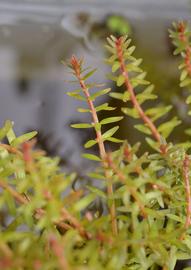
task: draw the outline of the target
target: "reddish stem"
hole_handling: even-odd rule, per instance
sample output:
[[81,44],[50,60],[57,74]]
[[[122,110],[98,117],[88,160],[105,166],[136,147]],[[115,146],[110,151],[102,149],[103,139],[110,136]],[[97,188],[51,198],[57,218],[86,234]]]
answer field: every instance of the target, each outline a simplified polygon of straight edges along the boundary
[[186,154],[183,162],[183,176],[185,188],[186,196],[187,207],[186,208],[186,219],[185,226],[186,230],[190,225],[191,221],[191,193],[190,189],[189,174],[189,168],[190,162],[188,154],[187,156]]
[[[91,112],[94,125],[98,124],[99,120],[92,100],[91,99],[88,88],[85,83],[81,74],[81,61],[79,61],[74,55],[71,59],[71,65],[75,73],[75,75],[78,80],[82,90],[85,96]],[[102,136],[101,130],[99,130],[95,129],[96,135],[96,139],[98,144],[100,155],[104,169],[105,173],[105,176],[108,181],[107,182],[107,191],[108,195],[112,197],[113,195],[113,186],[107,169],[106,168],[105,160],[106,154],[105,148]],[[117,235],[118,230],[117,229],[116,212],[115,207],[115,203],[113,200],[111,207],[109,208],[111,219],[112,229],[113,235]]]
[[60,266],[60,269],[64,270],[68,270],[69,268],[69,266],[65,256],[64,257],[63,248],[58,241],[54,235],[51,235],[49,238],[49,243],[51,248],[53,252],[57,258],[59,262]]
[[25,196],[24,198],[24,196],[20,194],[6,183],[2,181],[0,181],[0,187],[4,189],[5,190],[6,190],[14,197],[17,202],[23,204],[27,204],[28,202],[26,198]]
[[167,153],[166,152],[166,145],[161,145],[161,136],[158,131],[156,127],[149,117],[145,114],[142,108],[137,100],[133,87],[129,79],[128,71],[127,71],[124,58],[122,44],[123,44],[122,37],[116,40],[116,47],[118,58],[118,60],[120,64],[120,68],[123,76],[124,76],[125,80],[125,84],[126,88],[130,95],[131,101],[134,107],[137,111],[144,122],[150,129],[152,133],[154,138],[158,141],[160,145],[160,149],[163,154]]
[[185,32],[186,30],[186,26],[184,22],[179,22],[178,26],[179,38],[185,45],[185,55],[184,59],[186,67],[186,69],[190,77],[191,77],[191,48],[190,46],[188,37],[187,37]]

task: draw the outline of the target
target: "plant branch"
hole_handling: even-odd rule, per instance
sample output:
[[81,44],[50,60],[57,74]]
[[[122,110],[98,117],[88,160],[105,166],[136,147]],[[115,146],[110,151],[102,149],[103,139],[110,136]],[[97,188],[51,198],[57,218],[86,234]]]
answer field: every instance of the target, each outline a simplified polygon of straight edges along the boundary
[[187,205],[186,210],[186,218],[185,227],[186,229],[190,226],[191,222],[191,193],[190,189],[189,174],[189,170],[190,160],[188,155],[186,153],[183,163],[183,177],[185,189],[186,195],[186,201]]
[[[94,125],[99,124],[99,120],[97,114],[97,113],[92,100],[91,100],[88,88],[85,83],[81,74],[81,63],[74,55],[71,59],[71,65],[75,73],[75,75],[78,80],[82,90],[85,96],[90,109]],[[107,181],[107,192],[110,197],[114,196],[113,195],[113,187],[105,162],[106,153],[104,144],[102,136],[101,130],[97,130],[95,127],[96,137],[96,138],[98,145],[101,159]],[[109,208],[111,219],[112,229],[113,235],[117,235],[118,228],[117,230],[116,212],[115,207],[115,202],[113,200],[111,207]]]
[[118,60],[120,64],[120,68],[123,76],[124,76],[125,80],[125,85],[128,92],[129,92],[131,101],[134,107],[137,111],[145,124],[149,127],[156,141],[159,142],[161,151],[164,155],[166,152],[166,146],[161,144],[161,136],[158,131],[156,127],[149,117],[145,114],[142,108],[137,100],[133,87],[130,81],[128,72],[126,68],[123,52],[122,43],[122,38],[118,38],[116,42],[116,47],[118,58]]
[[3,189],[8,191],[15,199],[18,203],[23,204],[27,204],[28,202],[26,198],[25,196],[24,198],[24,196],[20,194],[6,183],[1,180],[0,183],[0,187],[3,188]]
[[187,36],[186,35],[185,30],[186,32],[186,26],[184,22],[179,22],[178,27],[179,38],[181,42],[182,41],[185,45],[185,55],[184,60],[186,68],[187,71],[190,77],[191,77],[191,48],[189,44],[189,40]]
[[64,270],[68,270],[69,268],[68,262],[67,262],[66,258],[63,253],[63,248],[57,240],[55,236],[53,235],[52,234],[49,238],[49,243],[51,248],[53,252],[57,258],[59,262],[61,268],[60,269]]

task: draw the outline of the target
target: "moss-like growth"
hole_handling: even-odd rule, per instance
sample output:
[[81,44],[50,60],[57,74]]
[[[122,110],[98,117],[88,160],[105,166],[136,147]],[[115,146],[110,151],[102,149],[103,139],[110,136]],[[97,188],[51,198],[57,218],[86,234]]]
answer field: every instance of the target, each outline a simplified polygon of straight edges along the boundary
[[[154,87],[145,79],[146,73],[142,71],[140,66],[142,59],[134,59],[133,52],[135,47],[130,45],[130,40],[126,37],[115,38],[111,36],[106,47],[111,54],[106,62],[110,65],[113,73],[110,77],[119,86],[124,88],[124,93],[110,92],[111,97],[123,100],[125,104],[121,111],[141,122],[134,127],[145,134],[147,143],[151,146],[151,151],[143,154],[139,154],[140,143],[133,145],[114,137],[115,132],[119,129],[118,125],[103,132],[103,125],[118,122],[122,119],[123,115],[116,115],[99,121],[98,112],[106,110],[108,111],[116,109],[106,103],[95,106],[94,101],[101,96],[109,93],[111,89],[97,89],[100,85],[89,83],[88,79],[96,71],[84,69],[82,60],[73,56],[68,64],[80,88],[67,94],[85,102],[86,106],[77,110],[82,113],[88,113],[91,118],[89,123],[72,124],[72,128],[92,128],[95,132],[95,138],[91,138],[84,146],[88,149],[97,144],[99,155],[89,152],[82,155],[86,158],[97,161],[99,165],[95,170],[88,175],[93,179],[100,181],[99,187],[87,186],[83,189],[73,190],[72,185],[76,174],[65,174],[59,167],[59,160],[48,157],[43,151],[35,149],[34,132],[17,137],[13,130],[13,125],[10,121],[6,121],[4,126],[0,131],[0,139],[8,138],[8,144],[0,143],[0,203],[2,216],[0,242],[0,269],[25,269],[46,270],[58,269],[69,270],[102,269],[115,270],[119,269],[140,270],[174,269],[177,260],[191,258],[191,204],[190,181],[191,158],[189,154],[190,142],[186,142],[174,144],[168,140],[169,135],[181,121],[175,117],[169,121],[162,117],[170,112],[171,106],[163,107],[157,105],[151,108],[144,109],[144,102],[158,98],[153,91]],[[182,87],[189,86],[191,82],[191,56],[190,33],[186,24],[182,22],[174,25],[174,30],[170,33],[174,43],[177,47],[175,53],[181,53],[183,61],[179,69],[183,69],[180,78]],[[101,213],[93,212],[89,206],[99,196],[106,210]],[[119,150],[112,152],[107,152],[105,146],[106,141],[119,144]],[[189,105],[191,100],[190,95],[186,101]]]

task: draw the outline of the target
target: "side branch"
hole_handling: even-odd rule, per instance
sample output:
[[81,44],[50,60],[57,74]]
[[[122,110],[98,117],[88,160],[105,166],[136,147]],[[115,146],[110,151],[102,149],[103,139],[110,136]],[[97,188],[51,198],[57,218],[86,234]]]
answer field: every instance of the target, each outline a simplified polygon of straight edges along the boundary
[[125,85],[128,92],[129,92],[131,101],[134,107],[137,111],[145,124],[149,127],[156,141],[158,141],[160,144],[160,149],[163,154],[167,153],[166,152],[166,148],[165,145],[161,145],[161,136],[158,131],[156,127],[149,117],[145,114],[142,108],[138,102],[132,85],[130,81],[128,72],[126,69],[125,62],[123,54],[122,43],[122,38],[119,38],[116,42],[116,48],[121,71],[125,79]]
[[[71,65],[74,71],[75,75],[78,80],[82,90],[85,96],[91,112],[94,125],[98,124],[99,122],[98,116],[93,103],[90,97],[89,91],[82,77],[81,72],[81,64],[79,60],[74,56],[73,56],[71,60]],[[100,155],[105,173],[105,176],[107,180],[107,191],[108,195],[112,197],[113,193],[113,186],[105,164],[106,153],[104,144],[101,131],[96,129],[95,128],[97,142],[98,144]],[[116,212],[115,207],[115,203],[114,201],[109,209],[111,218],[112,230],[113,234],[117,236],[118,231],[117,229]]]

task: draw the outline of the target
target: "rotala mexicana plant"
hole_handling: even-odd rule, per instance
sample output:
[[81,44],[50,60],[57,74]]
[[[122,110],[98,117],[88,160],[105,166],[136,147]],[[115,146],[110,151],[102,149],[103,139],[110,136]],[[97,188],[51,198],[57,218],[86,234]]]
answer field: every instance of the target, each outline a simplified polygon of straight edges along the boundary
[[[191,238],[190,234],[191,212],[190,179],[191,164],[189,151],[191,146],[190,141],[174,144],[169,140],[169,136],[175,127],[181,123],[177,117],[166,120],[166,116],[171,109],[172,105],[164,107],[157,104],[150,108],[144,106],[146,102],[158,98],[154,92],[154,87],[146,78],[146,74],[140,67],[142,60],[134,58],[133,54],[135,47],[130,45],[131,40],[126,37],[115,38],[111,35],[106,46],[110,54],[106,62],[112,67],[110,77],[118,86],[123,88],[124,92],[114,92],[107,88],[102,90],[99,84],[89,83],[89,78],[96,70],[87,70],[84,66],[83,60],[73,56],[68,65],[75,79],[79,89],[67,94],[72,97],[84,101],[85,107],[77,108],[79,112],[89,114],[89,123],[72,124],[72,128],[93,128],[96,136],[85,143],[86,152],[83,156],[100,164],[89,175],[92,179],[100,182],[98,186],[89,185],[76,190],[72,190],[72,184],[77,175],[63,173],[59,167],[59,159],[47,157],[43,151],[35,149],[34,132],[17,137],[14,132],[12,122],[6,121],[0,132],[0,139],[8,138],[8,144],[0,143],[0,185],[1,189],[0,202],[2,216],[0,246],[0,269],[50,269],[75,270],[94,269],[103,269],[114,270],[118,269],[141,270],[174,269],[177,261],[191,258]],[[135,128],[145,134],[146,141],[150,147],[150,151],[140,155],[139,149],[142,143],[131,144],[115,138],[115,133],[119,128],[119,124],[103,132],[103,126],[112,123],[118,123],[124,116],[116,115],[99,121],[99,111],[111,111],[115,109],[106,103],[95,106],[94,100],[109,93],[112,98],[121,99],[125,103],[122,112],[136,120]],[[180,86],[188,88],[191,84],[191,56],[190,33],[187,23],[180,22],[169,32],[176,47],[175,54],[181,54],[183,60],[179,67],[181,69]],[[102,213],[92,212],[92,205],[98,196],[106,209]],[[107,141],[120,144],[118,151],[107,152],[105,145]],[[90,149],[97,145],[99,155],[93,154]],[[188,94],[185,103],[190,104],[191,98]],[[190,135],[190,130],[185,131]]]

